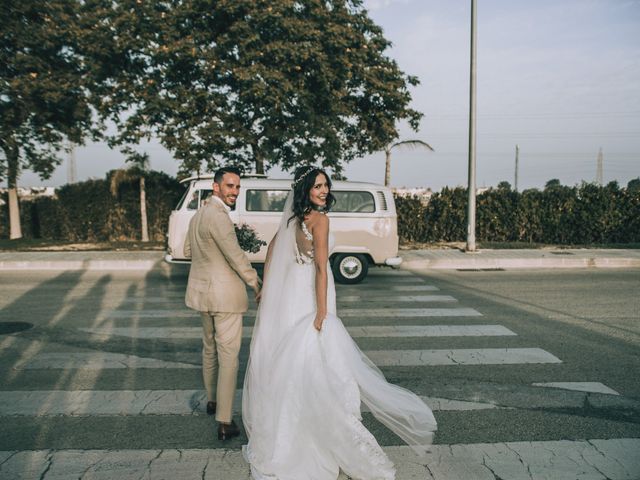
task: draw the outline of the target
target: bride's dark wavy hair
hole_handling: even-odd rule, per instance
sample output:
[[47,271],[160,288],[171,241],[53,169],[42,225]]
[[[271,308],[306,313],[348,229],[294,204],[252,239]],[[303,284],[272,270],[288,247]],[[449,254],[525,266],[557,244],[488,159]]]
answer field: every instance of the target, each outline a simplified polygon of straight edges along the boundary
[[323,174],[326,179],[329,190],[326,199],[326,204],[323,211],[329,211],[331,207],[335,204],[336,199],[331,192],[332,184],[330,177],[324,170],[313,166],[306,165],[297,168],[294,175],[294,184],[293,188],[294,192],[293,206],[292,204],[293,215],[289,218],[287,223],[296,218],[301,222],[304,220],[305,216],[309,214],[314,207],[310,199],[310,192],[314,185],[318,174]]

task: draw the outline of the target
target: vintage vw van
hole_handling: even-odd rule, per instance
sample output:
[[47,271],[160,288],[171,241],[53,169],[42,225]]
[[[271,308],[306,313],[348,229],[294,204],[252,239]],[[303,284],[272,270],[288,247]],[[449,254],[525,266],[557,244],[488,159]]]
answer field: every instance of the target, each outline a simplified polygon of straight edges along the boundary
[[[398,252],[397,218],[392,191],[386,187],[369,183],[334,181],[332,191],[337,200],[329,215],[331,222],[331,230],[336,240],[330,255],[331,268],[337,281],[343,283],[358,283],[366,277],[370,265],[398,266],[401,262]],[[268,179],[261,176],[248,176],[241,179],[241,191],[234,208],[230,213],[232,221],[237,224],[245,223],[253,227],[263,240],[270,242],[278,227],[285,201],[290,190],[292,179]],[[169,262],[186,262],[183,250],[184,242],[190,219],[212,193],[213,175],[183,179],[187,187],[184,195],[170,216],[168,232],[168,247],[165,260]],[[264,263],[267,248],[263,247],[257,254],[247,254],[252,263]]]

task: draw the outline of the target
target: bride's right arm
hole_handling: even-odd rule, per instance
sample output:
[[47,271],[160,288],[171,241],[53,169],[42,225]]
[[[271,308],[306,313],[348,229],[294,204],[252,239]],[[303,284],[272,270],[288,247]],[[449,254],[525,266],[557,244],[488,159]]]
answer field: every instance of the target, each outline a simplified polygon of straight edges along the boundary
[[318,213],[312,229],[315,268],[316,272],[315,274],[316,312],[316,317],[314,321],[314,327],[319,331],[321,331],[324,320],[327,314],[327,304],[328,274],[327,270],[328,260],[328,247],[329,219],[323,214]]
[[273,247],[277,236],[277,232],[276,234],[271,241],[268,246],[265,262],[263,270],[263,279],[265,279],[270,262],[272,254]]

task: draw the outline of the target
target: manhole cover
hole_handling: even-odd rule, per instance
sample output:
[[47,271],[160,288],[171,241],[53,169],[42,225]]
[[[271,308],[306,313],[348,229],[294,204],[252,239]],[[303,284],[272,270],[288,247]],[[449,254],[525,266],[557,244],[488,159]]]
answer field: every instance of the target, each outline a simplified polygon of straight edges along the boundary
[[19,332],[27,330],[33,327],[33,324],[25,322],[0,322],[0,335],[10,334]]

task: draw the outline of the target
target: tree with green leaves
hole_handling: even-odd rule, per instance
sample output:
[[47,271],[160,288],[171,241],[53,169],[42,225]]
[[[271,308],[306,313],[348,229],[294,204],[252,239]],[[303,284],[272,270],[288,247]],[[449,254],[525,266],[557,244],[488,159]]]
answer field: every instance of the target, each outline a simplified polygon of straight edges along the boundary
[[629,181],[626,188],[627,188],[628,192],[640,192],[640,177],[635,178]]
[[22,169],[30,169],[46,179],[62,161],[61,154],[67,141],[81,145],[86,136],[94,134],[87,85],[87,70],[78,50],[77,2],[62,0],[33,0],[22,2],[3,0],[0,10],[0,179],[7,179],[9,195],[10,239],[22,237],[16,184]]
[[344,163],[356,157],[383,149],[397,138],[396,122],[405,120],[415,131],[422,115],[409,107],[411,97],[409,88],[418,84],[417,77],[405,75],[385,53],[390,44],[379,27],[369,17],[360,0],[224,0],[194,1],[86,0],[85,6],[101,18],[88,33],[87,44],[93,46],[95,55],[111,59],[110,64],[120,68],[98,81],[104,100],[99,106],[100,113],[118,124],[118,135],[111,140],[113,145],[134,144],[145,138],[155,137],[180,160],[184,171],[198,170],[204,162],[210,169],[222,163],[233,163],[262,174],[276,164],[287,171],[301,163],[318,163],[340,174]]
[[431,151],[435,151],[432,147],[424,141],[415,139],[416,140],[406,140],[397,142],[390,144],[385,147],[385,155],[386,159],[385,166],[385,176],[384,185],[389,187],[390,183],[391,155],[392,149],[397,148],[425,148]]
[[547,181],[544,188],[546,190],[550,189],[557,188],[561,187],[562,185],[559,179],[555,179],[555,178]]

